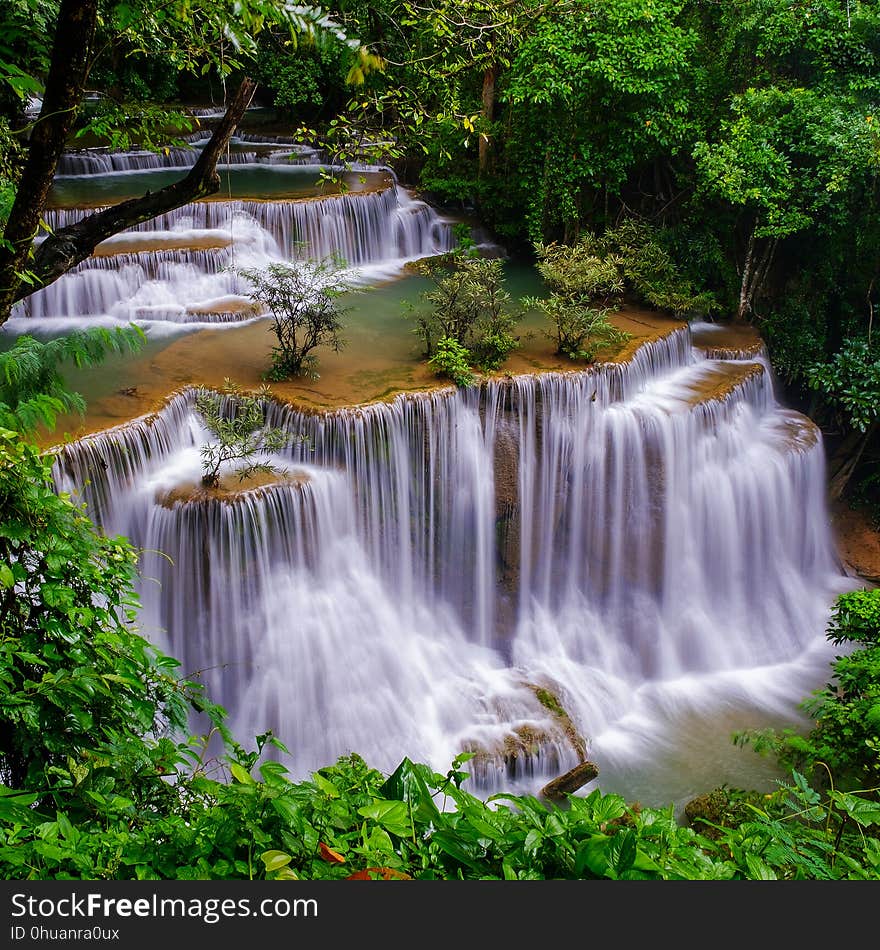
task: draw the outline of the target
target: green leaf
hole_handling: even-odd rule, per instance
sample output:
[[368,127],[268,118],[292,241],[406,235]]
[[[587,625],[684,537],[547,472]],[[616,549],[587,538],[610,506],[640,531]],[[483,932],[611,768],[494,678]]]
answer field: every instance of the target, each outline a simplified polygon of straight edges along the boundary
[[322,792],[328,797],[332,799],[336,799],[340,797],[340,793],[335,785],[318,772],[315,772],[312,777],[313,781]]
[[431,836],[431,842],[457,861],[469,867],[476,872],[481,873],[485,867],[476,860],[479,854],[470,848],[453,832],[437,831]]
[[439,813],[427,784],[431,772],[424,766],[417,766],[408,758],[404,758],[397,768],[382,785],[380,791],[385,798],[407,802],[412,809],[414,818],[420,822],[428,823],[437,820]]
[[250,785],[255,784],[255,781],[247,770],[237,763],[231,763],[230,770],[235,779],[242,784]]
[[535,829],[531,829],[528,833],[525,840],[524,847],[527,854],[535,854],[543,842],[543,836],[541,832]]
[[853,794],[834,791],[830,796],[831,801],[861,826],[866,827],[880,824],[880,804],[872,802]]
[[608,858],[618,876],[633,867],[637,852],[637,839],[635,833],[632,829],[626,829],[613,836],[608,851]]
[[275,872],[282,868],[287,866],[292,860],[292,856],[284,852],[276,850],[270,850],[262,853],[260,857],[265,866],[267,873]]
[[586,869],[596,877],[604,878],[607,874],[609,867],[609,853],[611,842],[611,837],[600,834],[591,837],[581,842],[577,849],[575,859],[575,876],[580,877]]
[[777,875],[767,864],[754,854],[747,852],[744,856],[745,862],[751,879],[762,880],[778,880]]
[[364,817],[375,820],[388,831],[400,837],[406,837],[413,833],[406,804],[399,801],[376,800],[370,804],[358,808],[358,813]]

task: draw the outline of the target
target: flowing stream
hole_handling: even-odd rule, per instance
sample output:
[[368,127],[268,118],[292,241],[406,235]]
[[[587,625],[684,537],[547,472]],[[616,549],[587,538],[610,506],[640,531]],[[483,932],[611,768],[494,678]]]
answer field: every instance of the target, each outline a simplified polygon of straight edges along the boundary
[[[833,597],[850,585],[837,563],[826,506],[821,434],[807,418],[778,404],[764,355],[696,344],[695,328],[684,325],[642,344],[628,360],[577,371],[514,375],[462,390],[442,388],[347,409],[307,413],[270,402],[269,421],[290,433],[290,447],[274,460],[287,478],[228,497],[186,495],[200,477],[200,449],[208,438],[188,387],[159,411],[61,447],[55,469],[58,488],[76,493],[107,532],[127,535],[141,551],[141,630],[204,681],[242,739],[271,729],[289,746],[291,771],[299,777],[353,750],[379,769],[392,769],[404,755],[444,771],[460,751],[471,751],[475,788],[533,791],[587,756],[600,766],[599,786],[649,804],[678,804],[718,784],[768,786],[776,774],[770,764],[730,741],[734,729],[799,723],[798,702],[824,682],[833,652],[823,635]],[[450,248],[451,224],[395,182],[315,199],[285,188],[309,166],[277,164],[278,145],[264,150],[260,174],[279,175],[258,197],[229,169],[227,199],[195,203],[104,242],[92,258],[18,307],[9,328],[18,333],[137,321],[151,334],[256,320],[236,267],[338,253],[367,280],[399,272],[404,262]],[[107,189],[81,199],[89,179],[166,173],[159,158],[78,155],[62,166],[82,178],[48,216],[54,228],[77,220]]]
[[[109,238],[97,247],[95,254],[50,285],[15,306],[8,328],[16,332],[58,333],[98,324],[111,326],[134,322],[154,336],[220,324],[241,323],[255,318],[247,280],[239,270],[305,258],[337,258],[356,283],[366,284],[397,275],[407,262],[446,251],[453,246],[451,223],[396,182],[390,170],[367,169],[342,175],[347,187],[340,193],[326,185],[320,175],[333,170],[321,165],[254,164],[226,166],[220,195],[216,199],[195,202]],[[44,221],[52,230],[71,225],[96,209],[150,189],[155,190],[182,176],[187,170],[161,167],[143,171],[135,165],[107,173],[58,176]],[[140,153],[100,154],[127,167]]]

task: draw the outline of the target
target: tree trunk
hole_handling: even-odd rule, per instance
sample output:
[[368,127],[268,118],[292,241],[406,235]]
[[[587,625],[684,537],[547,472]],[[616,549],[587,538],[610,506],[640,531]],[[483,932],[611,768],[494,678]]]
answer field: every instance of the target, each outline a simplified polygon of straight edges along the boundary
[[756,223],[751,229],[746,250],[742,271],[739,303],[736,315],[736,323],[742,323],[746,321],[746,316],[750,308],[750,286],[752,279],[752,271],[754,256],[755,237]]
[[753,312],[754,302],[767,279],[772,265],[779,239],[764,240],[760,253],[756,253],[758,220],[756,220],[750,233],[743,265],[739,302],[735,322],[739,323],[750,322],[748,315]]
[[13,302],[22,295],[20,273],[27,268],[27,262],[52,183],[58,160],[63,151],[72,128],[86,83],[98,11],[98,0],[61,0],[48,75],[40,114],[31,131],[27,156],[21,178],[3,235],[9,246],[0,246],[0,326],[7,320]]
[[485,69],[483,75],[481,116],[482,120],[478,143],[479,165],[479,174],[482,176],[488,172],[491,155],[491,143],[489,137],[489,127],[494,118],[495,96],[495,89],[498,69],[496,65],[492,64]]
[[149,192],[141,197],[130,199],[86,217],[74,224],[55,232],[46,238],[37,249],[29,269],[33,276],[33,283],[20,285],[13,294],[11,303],[53,282],[77,264],[89,257],[100,242],[119,232],[218,191],[221,185],[216,165],[252,99],[257,84],[245,77],[228,106],[224,116],[190,172],[182,179],[154,193]]
[[876,418],[866,432],[857,434],[853,433],[851,439],[846,441],[837,454],[842,461],[829,480],[829,495],[834,500],[838,500],[843,497],[867,447],[880,428],[880,422]]

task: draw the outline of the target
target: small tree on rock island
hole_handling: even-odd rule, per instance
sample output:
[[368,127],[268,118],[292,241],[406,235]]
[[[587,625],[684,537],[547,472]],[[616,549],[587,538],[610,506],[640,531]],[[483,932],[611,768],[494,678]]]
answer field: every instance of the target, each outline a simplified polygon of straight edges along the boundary
[[202,485],[207,488],[218,488],[222,466],[231,462],[241,462],[235,473],[241,482],[259,473],[278,474],[279,470],[268,461],[267,456],[282,449],[289,441],[289,435],[284,430],[266,427],[263,400],[270,394],[265,386],[253,394],[244,393],[239,387],[227,378],[221,392],[205,391],[196,396],[195,408],[214,439],[201,449],[203,471]]
[[340,298],[354,289],[352,278],[337,258],[321,260],[308,260],[292,263],[273,263],[264,268],[240,268],[236,272],[250,283],[249,298],[263,307],[272,318],[272,328],[278,342],[272,351],[272,365],[263,378],[277,382],[300,376],[318,378],[315,368],[318,358],[311,352],[319,346],[326,346],[337,352],[345,345],[340,336],[342,317],[346,310],[340,303]]

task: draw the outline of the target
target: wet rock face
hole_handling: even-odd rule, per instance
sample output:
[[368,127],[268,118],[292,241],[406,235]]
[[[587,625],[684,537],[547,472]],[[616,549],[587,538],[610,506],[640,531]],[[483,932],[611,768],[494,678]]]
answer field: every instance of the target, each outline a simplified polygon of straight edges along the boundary
[[[568,791],[574,791],[598,775],[598,766],[586,760],[588,742],[578,731],[571,717],[565,709],[556,691],[547,684],[520,682],[524,694],[534,697],[534,717],[516,724],[503,735],[496,734],[491,740],[474,740],[465,742],[461,751],[473,753],[472,770],[477,781],[487,783],[492,775],[502,772],[512,781],[526,776],[552,774],[568,770],[547,787],[551,789],[545,797],[564,799]],[[497,711],[500,719],[505,713],[500,707]],[[577,763],[574,767],[570,767],[573,756]]]

